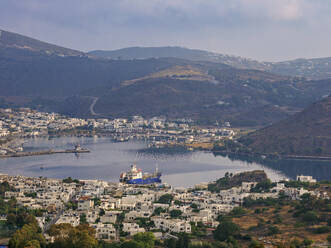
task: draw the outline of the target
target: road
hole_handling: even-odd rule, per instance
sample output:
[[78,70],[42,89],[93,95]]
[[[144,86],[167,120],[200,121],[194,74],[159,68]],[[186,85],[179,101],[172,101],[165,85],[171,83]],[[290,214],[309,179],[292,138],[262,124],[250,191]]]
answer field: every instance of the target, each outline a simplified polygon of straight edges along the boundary
[[91,114],[95,116],[98,115],[94,110],[95,105],[99,99],[99,97],[93,97],[92,96],[93,100],[89,108]]

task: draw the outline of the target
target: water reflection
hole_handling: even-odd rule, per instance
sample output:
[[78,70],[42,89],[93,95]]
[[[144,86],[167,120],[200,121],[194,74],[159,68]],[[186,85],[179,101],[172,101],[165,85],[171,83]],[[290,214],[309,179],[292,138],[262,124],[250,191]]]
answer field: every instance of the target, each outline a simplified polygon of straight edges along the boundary
[[315,163],[300,161],[296,161],[286,164],[279,161],[262,161],[245,158],[219,156],[211,153],[203,152],[193,152],[182,149],[146,149],[146,143],[137,141],[131,141],[123,143],[113,143],[109,138],[65,137],[51,139],[43,138],[30,139],[24,145],[25,151],[32,151],[50,149],[71,149],[75,143],[80,143],[82,147],[89,149],[92,153],[75,155],[76,154],[57,154],[46,156],[41,156],[4,159],[0,160],[0,173],[5,173],[13,175],[17,174],[37,177],[41,176],[57,178],[62,178],[70,176],[75,178],[100,179],[111,181],[117,181],[120,173],[128,169],[131,163],[135,163],[145,171],[154,171],[156,164],[163,173],[162,180],[176,186],[191,186],[197,183],[215,180],[222,176],[227,172],[236,172],[260,169],[265,170],[271,179],[276,180],[286,177],[294,178],[298,174],[306,174],[312,175],[318,179],[330,179],[330,167],[329,163]]
[[229,156],[218,154],[213,155],[218,156],[227,157],[233,161],[245,161],[249,163],[258,163],[262,165],[266,166],[272,169],[282,171],[288,178],[295,179],[297,175],[309,175],[313,176],[316,180],[331,180],[331,161],[315,160],[297,160],[293,159],[279,160],[274,160],[264,159],[257,157],[253,158],[253,157],[244,156],[240,155],[229,155]]

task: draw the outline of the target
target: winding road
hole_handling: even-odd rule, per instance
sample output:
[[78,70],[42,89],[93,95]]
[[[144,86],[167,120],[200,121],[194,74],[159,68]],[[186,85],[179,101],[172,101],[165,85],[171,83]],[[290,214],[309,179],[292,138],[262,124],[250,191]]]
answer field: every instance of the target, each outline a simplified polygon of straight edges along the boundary
[[95,105],[99,99],[99,97],[93,97],[92,96],[93,100],[89,108],[91,114],[95,116],[98,115],[94,110]]

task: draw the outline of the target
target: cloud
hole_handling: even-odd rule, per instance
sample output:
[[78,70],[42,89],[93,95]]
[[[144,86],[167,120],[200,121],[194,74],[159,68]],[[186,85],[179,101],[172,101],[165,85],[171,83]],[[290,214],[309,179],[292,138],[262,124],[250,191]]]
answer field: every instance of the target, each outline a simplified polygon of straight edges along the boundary
[[327,45],[331,40],[331,35],[328,31],[331,24],[331,6],[327,0],[93,0],[54,0],[50,1],[38,0],[26,0],[22,1],[0,0],[0,22],[3,29],[8,29],[61,45],[83,50],[100,49],[111,49],[134,45],[148,46],[167,45],[178,45],[211,50],[262,59],[285,59],[293,57],[331,55],[331,48]]

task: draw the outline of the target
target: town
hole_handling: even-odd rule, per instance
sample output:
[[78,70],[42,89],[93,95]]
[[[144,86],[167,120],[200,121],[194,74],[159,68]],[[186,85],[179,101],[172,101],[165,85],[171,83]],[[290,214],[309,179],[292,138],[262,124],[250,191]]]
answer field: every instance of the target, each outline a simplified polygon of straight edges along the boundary
[[[13,201],[18,206],[37,213],[36,220],[46,241],[52,243],[56,237],[50,235],[52,228],[66,224],[77,227],[83,224],[88,225],[93,228],[96,239],[114,243],[132,239],[137,233],[151,232],[159,243],[165,243],[170,239],[178,240],[180,233],[189,235],[193,240],[199,238],[200,242],[205,239],[209,240],[212,235],[225,220],[222,216],[230,215],[237,216],[243,214],[242,218],[246,218],[243,207],[254,202],[263,206],[263,201],[270,202],[286,198],[289,205],[302,201],[308,196],[321,201],[330,202],[330,182],[327,187],[321,187],[311,176],[298,176],[296,181],[271,182],[263,171],[251,171],[233,175],[228,173],[222,178],[214,182],[198,184],[191,188],[176,188],[166,184],[134,185],[96,180],[80,180],[69,178],[64,179],[36,178],[18,176],[0,175],[1,189],[5,184],[7,189],[3,191],[3,201],[7,203]],[[267,234],[256,237],[252,237],[268,247],[277,247],[272,245],[276,240],[286,242],[289,236],[282,237],[279,231],[277,237]],[[13,213],[6,212],[2,207],[1,220],[8,224],[13,218]],[[254,214],[268,212],[272,205],[268,207],[256,208]],[[330,223],[330,212],[326,212],[326,217]],[[198,234],[200,229],[204,231],[202,236]],[[276,205],[281,208],[280,204]]]
[[133,139],[141,139],[149,141],[149,147],[159,148],[159,147],[180,145],[190,149],[199,148],[206,149],[212,149],[214,142],[219,142],[225,139],[231,139],[236,135],[236,131],[230,127],[230,123],[226,122],[221,125],[217,123],[211,127],[199,127],[190,119],[181,119],[170,121],[160,117],[156,117],[149,119],[145,119],[140,116],[134,116],[129,119],[120,118],[116,119],[88,119],[70,118],[59,114],[34,111],[28,108],[21,108],[17,109],[0,109],[0,155],[16,155],[24,150],[24,138],[46,136],[72,135],[109,136],[116,142],[121,142]]

